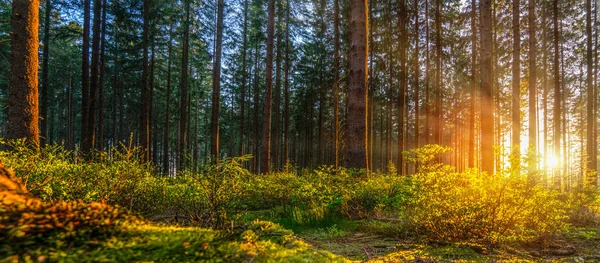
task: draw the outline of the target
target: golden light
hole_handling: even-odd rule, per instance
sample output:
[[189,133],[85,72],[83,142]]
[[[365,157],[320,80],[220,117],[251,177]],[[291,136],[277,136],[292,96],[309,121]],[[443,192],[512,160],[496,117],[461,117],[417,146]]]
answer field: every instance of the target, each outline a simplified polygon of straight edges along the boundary
[[545,159],[545,163],[547,168],[552,169],[558,168],[560,164],[560,161],[558,157],[551,153],[546,156]]

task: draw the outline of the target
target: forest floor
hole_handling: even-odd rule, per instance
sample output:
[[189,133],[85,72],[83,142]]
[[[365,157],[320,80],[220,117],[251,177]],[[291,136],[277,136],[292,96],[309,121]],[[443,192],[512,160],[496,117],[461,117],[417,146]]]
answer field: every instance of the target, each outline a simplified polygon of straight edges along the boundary
[[319,250],[324,250],[356,262],[508,262],[600,262],[600,228],[573,228],[561,234],[554,236],[551,241],[544,245],[537,243],[526,244],[520,243],[514,243],[491,249],[481,245],[467,242],[450,243],[446,242],[433,242],[413,235],[409,232],[399,232],[395,229],[388,229],[392,224],[388,221],[373,221],[365,221],[347,222],[327,228],[308,229],[298,233],[299,237]]

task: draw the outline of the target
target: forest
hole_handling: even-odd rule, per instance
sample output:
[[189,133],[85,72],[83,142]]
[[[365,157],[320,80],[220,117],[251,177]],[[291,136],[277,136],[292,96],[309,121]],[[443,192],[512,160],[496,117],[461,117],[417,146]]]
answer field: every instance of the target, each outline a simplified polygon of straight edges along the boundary
[[0,262],[553,262],[600,262],[600,197],[598,172],[600,0],[0,0]]

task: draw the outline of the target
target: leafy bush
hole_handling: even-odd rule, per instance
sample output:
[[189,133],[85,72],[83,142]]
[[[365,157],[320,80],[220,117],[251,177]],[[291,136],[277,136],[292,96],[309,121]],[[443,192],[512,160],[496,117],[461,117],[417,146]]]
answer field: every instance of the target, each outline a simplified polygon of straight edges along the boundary
[[[430,163],[424,167],[421,171],[413,176],[415,194],[409,206],[410,220],[432,238],[446,240],[478,239],[494,244],[501,241],[512,240],[527,240],[540,237],[545,237],[565,227],[567,218],[566,204],[560,200],[559,193],[530,182],[525,178],[520,176],[499,174],[489,175],[472,170],[461,173],[455,172],[453,167],[445,165]],[[438,147],[437,153],[443,153],[445,149]]]

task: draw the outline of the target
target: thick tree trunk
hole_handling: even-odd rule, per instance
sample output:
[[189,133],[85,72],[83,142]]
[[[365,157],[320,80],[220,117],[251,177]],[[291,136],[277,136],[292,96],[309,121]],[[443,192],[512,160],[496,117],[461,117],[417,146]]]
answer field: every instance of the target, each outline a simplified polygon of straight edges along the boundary
[[366,67],[368,54],[368,26],[367,1],[362,0],[350,0],[350,25],[351,37],[349,63],[350,63],[350,85],[348,89],[348,114],[346,150],[346,164],[348,168],[364,168],[368,169],[367,164],[367,115],[368,101],[367,84],[368,68]]
[[8,116],[7,139],[26,139],[28,144],[35,147],[39,147],[38,104],[38,50],[39,42],[38,38],[39,16],[39,0],[13,1],[11,23],[12,27],[11,42],[11,57],[10,86],[7,105],[8,109]]
[[491,0],[480,0],[481,24],[481,29],[480,33],[481,37],[481,120],[481,140],[482,162],[482,171],[487,172],[489,176],[494,174],[494,151],[493,147],[494,137],[494,129],[493,102],[492,92],[493,82],[492,55],[492,19],[491,15],[492,11],[491,4]]
[[272,94],[273,78],[272,74],[273,68],[273,58],[274,34],[275,0],[270,0],[268,7],[267,45],[266,50],[267,54],[266,63],[266,71],[265,73],[266,77],[265,84],[266,86],[263,113],[263,127],[261,154],[260,173],[264,174],[270,172],[271,160],[271,126],[272,104]]
[[222,51],[223,25],[224,0],[218,0],[216,38],[216,43],[215,58],[213,68],[212,99],[211,132],[211,157],[214,158],[214,162],[218,164],[219,152],[219,128],[220,106],[221,59]]

